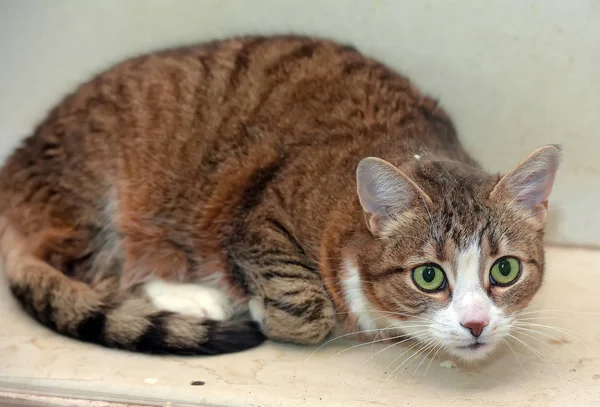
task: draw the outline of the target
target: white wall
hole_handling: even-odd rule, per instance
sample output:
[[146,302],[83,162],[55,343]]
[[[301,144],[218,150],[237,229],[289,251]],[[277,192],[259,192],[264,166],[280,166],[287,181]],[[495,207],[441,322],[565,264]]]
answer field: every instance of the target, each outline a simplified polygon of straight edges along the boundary
[[596,204],[600,199],[600,78],[600,0],[489,0],[485,1],[467,0],[189,0],[106,0],[100,1],[52,0],[0,0],[0,158],[4,157],[62,95],[94,73],[128,56],[157,48],[246,33],[296,32],[330,37],[351,43],[408,75],[426,91],[439,99],[453,117],[467,147],[484,166],[493,171],[506,171],[535,148],[548,143],[561,143],[564,147],[565,159],[553,196],[549,239],[555,242],[600,245],[600,220]]

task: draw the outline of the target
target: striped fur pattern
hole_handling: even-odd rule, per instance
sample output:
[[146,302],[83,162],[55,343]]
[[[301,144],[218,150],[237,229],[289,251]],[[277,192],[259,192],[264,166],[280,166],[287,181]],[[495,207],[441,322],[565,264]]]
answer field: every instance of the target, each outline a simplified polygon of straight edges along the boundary
[[[557,166],[558,149],[551,146],[539,150],[503,178],[486,174],[459,144],[453,125],[434,100],[421,94],[407,79],[350,47],[322,39],[277,36],[237,38],[158,52],[130,59],[93,78],[65,98],[8,159],[0,173],[1,253],[12,292],[30,314],[49,327],[65,335],[111,347],[151,353],[212,354],[238,351],[259,345],[265,338],[303,344],[319,343],[339,326],[351,333],[366,327],[396,326],[427,315],[432,331],[447,342],[471,308],[504,319],[527,304],[541,283],[543,272],[543,214]],[[491,261],[509,254],[523,259],[523,276],[517,285],[500,289],[485,282]],[[410,279],[412,269],[423,262],[444,266],[448,283],[442,292],[424,293]],[[446,336],[437,328],[454,322]]]

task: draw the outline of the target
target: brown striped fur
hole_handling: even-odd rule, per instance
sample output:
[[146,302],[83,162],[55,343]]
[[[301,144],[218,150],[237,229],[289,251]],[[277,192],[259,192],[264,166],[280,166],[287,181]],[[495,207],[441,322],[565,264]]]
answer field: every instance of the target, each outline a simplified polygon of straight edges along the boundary
[[[271,339],[315,344],[329,334],[337,322],[347,322],[346,329],[355,329],[342,286],[344,253],[352,253],[360,267],[368,298],[381,310],[402,310],[416,315],[425,308],[443,306],[450,292],[427,296],[417,290],[404,272],[424,259],[451,258],[468,236],[480,234],[491,257],[507,244],[533,263],[537,274],[518,293],[491,292],[497,302],[518,308],[527,303],[541,282],[543,260],[541,223],[530,221],[530,213],[490,195],[500,177],[486,175],[460,146],[452,123],[434,100],[421,94],[407,79],[349,47],[324,40],[299,37],[244,37],[159,52],[127,60],[92,79],[63,100],[9,158],[0,173],[0,208],[4,221],[1,248],[12,291],[32,315],[61,333],[110,346],[149,352],[217,353],[241,350],[258,344],[264,339],[254,324],[243,317],[229,321],[213,321],[160,311],[139,291],[142,284],[152,279],[196,283],[212,277],[243,309],[250,298],[259,298],[264,308],[263,332]],[[390,221],[377,233],[368,230],[356,191],[356,167],[362,158],[378,156],[407,173],[432,201]]]

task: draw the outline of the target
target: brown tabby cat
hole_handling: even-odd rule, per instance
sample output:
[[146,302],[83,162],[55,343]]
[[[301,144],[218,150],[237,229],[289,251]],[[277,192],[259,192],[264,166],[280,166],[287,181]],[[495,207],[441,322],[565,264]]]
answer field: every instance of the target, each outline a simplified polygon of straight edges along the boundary
[[503,178],[485,173],[461,147],[450,120],[433,100],[419,93],[408,80],[351,48],[323,40],[299,37],[246,37],[155,53],[126,61],[93,79],[63,101],[8,160],[0,173],[2,236],[0,245],[11,290],[31,315],[60,333],[107,346],[152,353],[209,354],[238,351],[259,345],[265,338],[304,344],[319,343],[339,326],[347,332],[361,331],[366,338],[411,336],[431,346],[443,347],[459,357],[472,360],[487,356],[510,330],[516,311],[526,306],[542,282],[544,259],[542,241],[547,202],[559,162],[559,149],[552,145],[537,150]]

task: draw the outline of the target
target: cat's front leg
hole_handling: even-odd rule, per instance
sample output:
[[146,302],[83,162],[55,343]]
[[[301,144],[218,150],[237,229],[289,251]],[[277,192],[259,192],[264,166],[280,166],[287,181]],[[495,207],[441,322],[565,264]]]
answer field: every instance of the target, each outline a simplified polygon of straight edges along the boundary
[[[249,281],[253,296],[249,304],[251,316],[261,327],[266,336],[273,340],[302,344],[315,344],[320,342],[330,334],[336,322],[335,308],[322,282],[320,275],[310,260],[293,245],[283,239],[264,239],[259,246],[266,249],[243,250],[235,256],[239,266],[243,269]],[[265,238],[265,230],[261,235]]]
[[273,340],[303,344],[316,344],[320,342],[330,334],[335,324],[335,311],[332,303],[320,285],[306,280],[294,280],[296,281],[274,282],[265,286],[262,295],[256,296],[250,300],[249,307],[252,319],[260,325],[266,336]]

